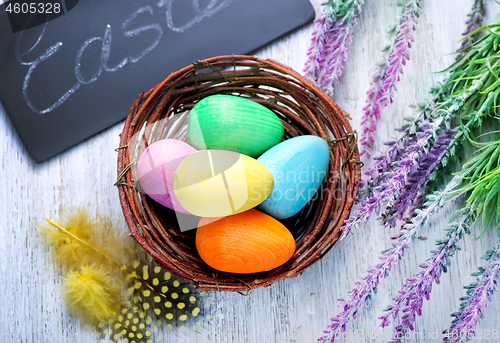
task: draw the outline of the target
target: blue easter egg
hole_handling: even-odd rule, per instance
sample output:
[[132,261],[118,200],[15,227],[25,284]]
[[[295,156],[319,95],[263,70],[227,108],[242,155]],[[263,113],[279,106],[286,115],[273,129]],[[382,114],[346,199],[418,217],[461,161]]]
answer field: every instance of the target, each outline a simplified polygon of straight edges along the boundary
[[310,135],[305,135],[292,138],[278,144],[267,151],[257,159],[260,162],[267,167],[273,176],[274,182],[274,186],[272,191],[268,198],[257,207],[277,219],[283,219],[291,217],[300,211],[314,196],[318,190],[326,175],[330,156],[329,147],[325,140],[319,137]]

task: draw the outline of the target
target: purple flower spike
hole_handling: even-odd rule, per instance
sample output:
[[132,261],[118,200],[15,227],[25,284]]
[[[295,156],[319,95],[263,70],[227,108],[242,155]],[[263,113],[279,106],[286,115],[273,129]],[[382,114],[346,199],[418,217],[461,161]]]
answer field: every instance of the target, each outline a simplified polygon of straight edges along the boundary
[[[484,20],[484,9],[483,0],[475,0],[472,8],[468,15],[468,18],[466,22],[468,28],[461,35],[466,36],[481,26]],[[462,42],[460,50],[464,50],[469,47],[471,43],[475,41],[474,36],[470,36],[464,38]],[[456,59],[458,59],[464,54],[461,53],[457,55]]]
[[[404,155],[401,155],[397,165],[386,172],[380,180],[378,185],[372,189],[369,195],[365,194],[360,206],[346,222],[342,229],[342,239],[361,223],[366,222],[373,212],[378,212],[381,207],[386,211],[382,214],[382,223],[389,225],[395,225],[395,214],[411,211],[413,207],[397,207],[397,201],[406,188],[412,174],[420,164],[424,163],[429,153],[437,153],[437,151],[442,150],[435,164],[436,169],[439,163],[446,165],[448,159],[453,153],[456,146],[464,137],[468,135],[471,129],[481,124],[483,117],[487,115],[488,111],[495,98],[495,94],[490,92],[479,110],[470,114],[468,122],[449,138],[449,142],[441,147],[437,141],[441,131],[447,128],[451,120],[461,109],[466,100],[478,91],[484,81],[481,81],[490,75],[486,72],[478,82],[474,83],[468,88],[462,91],[460,95],[454,95],[446,98],[434,113],[434,117],[421,121],[416,128],[417,132],[413,132],[414,138],[409,140]],[[421,179],[421,189],[425,187],[430,178]],[[411,198],[407,204],[413,205]],[[433,171],[428,175],[432,175]]]
[[[356,314],[362,307],[366,303],[371,299],[372,294],[376,292],[377,287],[381,279],[387,276],[392,268],[404,255],[406,249],[411,246],[413,239],[431,216],[436,211],[443,206],[443,204],[451,198],[450,193],[453,189],[461,184],[462,180],[462,176],[456,175],[448,184],[442,192],[437,192],[429,197],[429,201],[424,204],[411,221],[403,226],[398,236],[392,238],[393,242],[391,248],[383,251],[380,257],[380,263],[369,268],[365,276],[355,283],[355,288],[348,295],[345,299],[339,299],[341,311],[336,317],[332,318],[330,323],[325,331],[325,335],[318,339],[318,342],[332,342],[344,331],[346,326],[350,321],[355,319]],[[389,318],[385,323],[384,327],[389,324]]]
[[[394,193],[392,200],[396,199],[396,201],[388,201],[385,212],[381,214],[382,221],[383,225],[394,226],[396,219],[403,219],[406,213],[411,213],[415,208],[424,192],[425,187],[440,164],[444,166],[450,157],[454,155],[455,148],[459,145],[470,132],[472,128],[480,125],[484,116],[486,115],[485,110],[494,100],[494,94],[490,93],[479,111],[471,114],[466,124],[454,130],[448,129],[443,129],[438,136],[432,133],[427,137],[440,137],[434,143],[423,159],[417,160],[411,159],[411,152],[420,149],[426,149],[426,146],[414,147],[411,144],[407,150],[408,153],[400,163],[403,167],[399,169],[410,170],[404,167],[412,163],[415,168],[410,171],[408,177],[404,180],[396,180],[399,184],[393,185]],[[401,176],[401,171],[396,174]],[[386,187],[389,191],[392,187]]]
[[381,213],[382,223],[387,226],[395,226],[397,219],[403,219],[417,207],[424,195],[425,187],[436,171],[440,164],[447,164],[444,160],[454,147],[459,139],[462,135],[458,134],[456,130],[450,129],[444,129],[439,133],[439,137],[434,143],[427,153],[423,155],[423,158],[419,159],[418,164],[412,168],[408,178],[406,178],[405,184],[401,186],[400,195],[392,206],[388,206],[385,213]]
[[[397,168],[394,168],[390,176],[384,178],[377,187],[373,189],[372,194],[363,201],[360,206],[346,223],[343,229],[343,237],[348,234],[350,230],[364,221],[365,223],[373,212],[382,207],[391,208],[405,188],[408,177],[415,171],[422,160],[426,158],[430,150],[429,144],[434,144],[430,137],[437,137],[439,132],[444,125],[445,117],[439,117],[434,121],[423,121],[419,128],[419,132],[416,133],[414,139],[410,141],[408,146],[405,150],[405,154],[401,156]],[[426,184],[427,179],[422,183]]]
[[444,239],[437,241],[437,249],[432,251],[432,256],[424,263],[420,265],[423,270],[415,276],[408,279],[399,292],[398,290],[399,295],[393,299],[393,303],[384,310],[385,314],[379,318],[381,321],[379,326],[383,327],[388,326],[392,318],[397,318],[398,314],[402,311],[401,323],[396,326],[394,338],[389,343],[400,343],[405,333],[409,330],[413,330],[413,324],[417,315],[421,315],[421,310],[424,298],[428,300],[432,289],[432,285],[435,281],[439,285],[441,273],[447,272],[447,267],[450,263],[450,258],[458,248],[458,244],[465,234],[469,234],[477,214],[476,206],[473,204],[456,211],[457,218],[445,227],[447,233]]
[[389,102],[392,102],[392,96],[403,72],[403,67],[409,59],[409,52],[413,38],[412,33],[416,28],[417,20],[419,16],[420,6],[420,0],[412,0],[407,2],[405,9],[401,17],[397,33],[388,57],[378,68],[375,72],[372,78],[372,82],[367,93],[368,97],[366,106],[363,109],[364,113],[361,121],[362,133],[360,143],[362,150],[361,155],[366,154],[370,158],[374,143],[374,133],[376,129],[376,124],[379,119],[382,108],[386,107]]
[[436,85],[432,90],[434,97],[429,101],[419,105],[421,111],[416,118],[395,130],[403,133],[400,137],[392,141],[383,143],[389,147],[387,151],[378,155],[373,158],[374,162],[370,167],[365,170],[362,181],[362,185],[358,194],[358,198],[360,199],[373,194],[374,190],[387,176],[388,171],[392,168],[394,163],[400,160],[405,153],[407,147],[415,142],[415,133],[421,131],[421,127],[429,120],[436,107],[438,102],[442,101],[443,97],[443,85]]
[[312,35],[312,42],[307,54],[308,58],[304,70],[305,76],[314,81],[326,92],[332,96],[334,84],[339,82],[348,52],[348,46],[352,41],[351,35],[354,27],[357,23],[356,19],[361,11],[365,0],[341,0],[337,1],[331,0],[324,5],[322,15],[315,20],[316,27]]
[[442,332],[445,335],[444,342],[462,342],[471,340],[475,335],[474,328],[482,315],[483,310],[487,307],[491,300],[492,295],[499,289],[497,285],[500,278],[500,244],[495,249],[489,250],[482,258],[489,262],[486,269],[480,267],[478,272],[471,275],[478,277],[476,282],[464,287],[467,291],[467,295],[461,299],[460,308],[458,312],[451,314],[455,317],[449,329]]

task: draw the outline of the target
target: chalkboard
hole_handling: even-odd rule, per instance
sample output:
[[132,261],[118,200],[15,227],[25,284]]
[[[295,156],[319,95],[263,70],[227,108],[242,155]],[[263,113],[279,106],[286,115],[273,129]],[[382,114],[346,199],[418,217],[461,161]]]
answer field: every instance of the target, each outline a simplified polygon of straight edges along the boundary
[[311,21],[314,17],[314,10],[308,0],[98,0],[80,0],[77,6],[69,12],[45,24],[13,34],[5,11],[6,4],[0,6],[0,101],[32,159],[38,164],[124,119],[136,97],[161,81],[170,73],[201,59],[219,55],[246,54],[299,26]]

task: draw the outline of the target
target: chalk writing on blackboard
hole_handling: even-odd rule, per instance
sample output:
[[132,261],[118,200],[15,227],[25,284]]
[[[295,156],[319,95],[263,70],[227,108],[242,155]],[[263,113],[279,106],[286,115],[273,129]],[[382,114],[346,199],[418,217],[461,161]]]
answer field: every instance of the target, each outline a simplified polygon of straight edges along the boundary
[[233,0],[225,0],[219,3],[219,0],[210,0],[210,2],[204,10],[200,8],[198,0],[192,0],[192,4],[195,11],[198,13],[196,17],[184,25],[180,27],[176,27],[174,23],[173,15],[172,10],[172,3],[177,0],[160,0],[157,7],[166,7],[166,18],[168,27],[173,31],[181,33],[185,31],[204,19],[213,15],[229,5]]
[[[30,65],[24,79],[22,93],[23,99],[32,111],[39,114],[49,113],[61,105],[83,85],[90,84],[97,81],[103,72],[112,73],[117,71],[130,64],[136,63],[157,47],[164,33],[162,27],[159,23],[153,23],[134,28],[129,28],[138,15],[147,14],[153,16],[153,8],[148,5],[135,10],[124,22],[121,27],[122,34],[127,38],[133,37],[142,34],[154,35],[154,40],[150,45],[136,54],[125,57],[115,66],[109,66],[108,63],[111,52],[114,31],[110,24],[105,25],[104,35],[89,38],[82,43],[75,57],[75,73],[76,83],[51,105],[44,109],[37,108],[30,99],[28,91],[31,77],[36,68],[44,61],[48,59],[59,51],[63,45],[63,42],[58,42],[51,46],[34,61],[24,61],[23,56],[34,49],[43,39],[48,23],[44,25],[38,38],[31,48],[22,54],[20,50],[23,32],[19,33],[15,47],[15,55],[18,62],[22,65]],[[157,4],[158,8],[164,8],[166,24],[170,30],[179,33],[184,32],[203,20],[213,15],[228,6],[234,0],[211,0],[205,8],[201,8],[198,0],[192,0],[192,6],[197,15],[184,25],[177,27],[174,22],[175,15],[172,4],[175,0],[161,0]],[[81,72],[82,65],[81,60],[86,49],[95,42],[100,42],[102,46],[100,57],[100,65],[92,77],[86,79]]]

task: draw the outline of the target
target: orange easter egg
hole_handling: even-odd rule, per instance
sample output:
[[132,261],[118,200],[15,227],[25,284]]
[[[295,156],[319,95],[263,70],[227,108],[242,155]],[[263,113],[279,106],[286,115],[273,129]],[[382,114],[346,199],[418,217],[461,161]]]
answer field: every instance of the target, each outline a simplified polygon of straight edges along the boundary
[[225,217],[214,221],[214,218],[202,218],[199,223],[196,235],[196,247],[203,261],[213,268],[222,271],[234,273],[253,273],[265,271],[278,267],[288,261],[294,253],[296,248],[293,236],[285,226],[272,217],[254,209],[237,214]]

